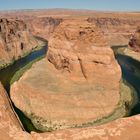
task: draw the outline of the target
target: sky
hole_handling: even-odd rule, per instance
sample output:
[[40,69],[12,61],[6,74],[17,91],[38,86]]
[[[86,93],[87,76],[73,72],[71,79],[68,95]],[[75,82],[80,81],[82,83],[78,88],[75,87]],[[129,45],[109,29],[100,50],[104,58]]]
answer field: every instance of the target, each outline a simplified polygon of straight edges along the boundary
[[44,9],[57,8],[61,8],[78,9],[84,9],[101,10],[118,11],[140,11],[140,0],[0,0],[0,10],[5,10],[22,9]]

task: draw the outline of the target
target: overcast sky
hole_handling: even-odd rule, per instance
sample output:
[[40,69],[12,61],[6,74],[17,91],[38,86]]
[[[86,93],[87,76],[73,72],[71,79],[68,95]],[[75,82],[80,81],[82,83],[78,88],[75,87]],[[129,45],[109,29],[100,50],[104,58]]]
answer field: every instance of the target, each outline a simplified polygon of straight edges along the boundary
[[113,10],[130,11],[140,11],[140,0],[0,0],[0,10],[4,10],[19,9],[39,9],[56,8],[62,8],[79,9],[85,9],[102,10]]

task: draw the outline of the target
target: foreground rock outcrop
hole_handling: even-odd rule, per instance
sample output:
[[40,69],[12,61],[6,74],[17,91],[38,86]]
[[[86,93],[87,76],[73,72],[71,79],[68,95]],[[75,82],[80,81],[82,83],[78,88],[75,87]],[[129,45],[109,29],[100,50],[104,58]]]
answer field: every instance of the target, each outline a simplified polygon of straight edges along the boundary
[[69,129],[58,131],[53,132],[49,133],[45,132],[46,133],[41,133],[31,132],[31,134],[28,133],[22,130],[21,126],[14,113],[9,103],[8,97],[7,97],[6,93],[1,84],[0,85],[0,109],[1,107],[0,114],[0,139],[3,140],[56,140],[54,139],[61,140],[89,140],[93,139],[96,140],[122,140],[120,139],[127,140],[139,140],[140,138],[139,132],[140,128],[140,115],[135,116],[128,118],[119,119],[115,121],[110,122],[110,123],[99,126],[93,127]]
[[32,34],[30,34],[26,25],[23,21],[18,20],[6,19],[2,18],[4,19],[0,19],[0,66],[2,67],[4,65],[12,62],[24,55],[26,55],[26,53],[29,53],[34,48],[38,46],[41,42],[34,38]]
[[121,140],[119,139],[128,140],[139,140],[140,138],[139,132],[140,128],[140,115],[134,116],[129,118],[125,118],[110,122],[110,123],[102,125],[103,126],[89,127],[85,128],[69,129],[46,133],[48,132],[43,133],[39,133],[31,132],[31,135],[26,132],[22,130],[21,126],[14,113],[11,107],[7,96],[6,93],[1,84],[0,85],[0,109],[1,107],[0,114],[0,139],[3,140],[56,140],[54,139],[61,140],[92,140],[90,139],[99,140],[106,140],[104,139],[111,140]]
[[61,140],[139,140],[140,138],[139,132],[140,128],[140,115],[139,115],[128,118],[125,118],[117,120],[101,126],[84,128],[74,129],[65,129],[67,130],[58,131],[50,133],[41,133],[43,134],[32,133],[33,138],[39,140],[39,139],[48,140],[56,140],[54,139]]
[[[32,121],[35,127],[43,131],[49,131],[73,127],[89,125],[102,118],[109,115],[116,109],[120,99],[120,87],[121,71],[119,66],[117,62],[114,57],[113,51],[108,46],[102,32],[95,26],[85,21],[73,20],[75,21],[66,21],[60,24],[55,31],[49,41],[49,48],[47,58],[42,60],[38,62],[20,78],[20,80],[14,83],[11,88],[11,97],[15,105],[27,115]],[[121,112],[118,116],[121,116],[125,114]]]

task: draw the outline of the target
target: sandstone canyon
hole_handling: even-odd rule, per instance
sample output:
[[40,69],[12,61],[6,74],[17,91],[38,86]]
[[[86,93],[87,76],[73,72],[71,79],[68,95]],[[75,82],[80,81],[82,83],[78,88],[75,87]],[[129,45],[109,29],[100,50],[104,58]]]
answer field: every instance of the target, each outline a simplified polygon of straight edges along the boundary
[[[87,15],[84,15],[86,10],[81,11],[61,10],[48,10],[26,11],[0,14],[4,18],[0,19],[0,65],[4,66],[25,56],[33,51],[37,48],[40,49],[48,40],[48,50],[46,56],[37,62],[35,61],[29,68],[28,64],[20,68],[13,76],[14,82],[10,85],[10,93],[6,94],[9,90],[3,88],[3,84],[0,84],[0,139],[3,140],[85,140],[139,140],[140,136],[139,132],[140,128],[140,115],[125,117],[131,113],[131,108],[135,99],[134,90],[130,85],[122,80],[124,70],[114,54],[110,46],[125,45],[129,46],[119,49],[118,53],[134,58],[134,53],[139,59],[140,41],[140,31],[138,26],[140,22],[140,13],[110,13],[87,11]],[[32,123],[37,130],[43,133],[38,133],[31,130],[29,134],[25,128],[15,110],[15,105]],[[139,71],[130,69],[130,72],[134,72],[139,73]],[[126,15],[131,16],[126,18]]]

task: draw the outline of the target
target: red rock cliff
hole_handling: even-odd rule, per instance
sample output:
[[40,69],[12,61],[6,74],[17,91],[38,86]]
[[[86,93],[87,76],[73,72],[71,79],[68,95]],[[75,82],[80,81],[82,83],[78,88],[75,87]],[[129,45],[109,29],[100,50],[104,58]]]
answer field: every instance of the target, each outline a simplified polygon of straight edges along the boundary
[[18,20],[6,19],[0,19],[0,65],[2,65],[6,63],[10,63],[12,61],[17,59],[23,55],[29,52],[38,45],[39,45],[39,41],[36,39],[30,34],[26,25],[23,21]]

